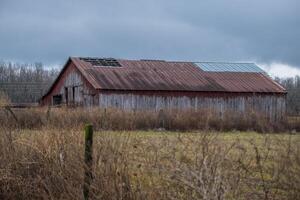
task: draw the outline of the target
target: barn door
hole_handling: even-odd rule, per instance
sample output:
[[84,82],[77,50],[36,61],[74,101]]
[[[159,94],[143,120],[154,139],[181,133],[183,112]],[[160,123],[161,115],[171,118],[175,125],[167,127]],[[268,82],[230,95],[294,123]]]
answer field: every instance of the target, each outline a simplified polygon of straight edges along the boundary
[[82,102],[82,95],[81,88],[83,87],[79,86],[72,86],[72,101],[74,105],[80,105]]
[[76,95],[75,92],[76,90],[74,85],[72,88],[72,99],[74,106],[75,104],[75,99]]

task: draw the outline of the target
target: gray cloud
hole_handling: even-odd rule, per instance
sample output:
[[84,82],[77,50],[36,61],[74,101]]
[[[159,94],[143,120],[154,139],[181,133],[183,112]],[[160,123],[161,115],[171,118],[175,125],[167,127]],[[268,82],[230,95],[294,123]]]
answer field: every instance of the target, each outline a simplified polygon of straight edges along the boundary
[[42,61],[49,64],[56,63],[63,63],[69,55],[92,56],[108,56],[120,58],[151,58],[175,60],[211,60],[234,61],[253,61],[266,63],[279,62],[295,66],[300,66],[300,43],[299,39],[300,31],[300,12],[296,12],[300,5],[299,0],[228,0],[192,1],[158,0],[148,1],[134,0],[96,1],[54,0],[50,1],[32,0],[22,1],[0,0],[0,59],[24,61]]

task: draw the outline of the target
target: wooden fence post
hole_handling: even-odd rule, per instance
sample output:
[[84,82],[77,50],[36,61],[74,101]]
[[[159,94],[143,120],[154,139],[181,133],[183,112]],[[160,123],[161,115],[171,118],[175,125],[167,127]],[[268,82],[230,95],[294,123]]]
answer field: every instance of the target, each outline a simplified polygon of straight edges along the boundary
[[93,137],[93,127],[91,124],[87,124],[86,126],[85,124],[85,149],[84,156],[85,166],[84,181],[83,190],[84,198],[85,200],[89,199],[90,185],[93,177],[92,172],[92,167],[93,159],[92,155]]

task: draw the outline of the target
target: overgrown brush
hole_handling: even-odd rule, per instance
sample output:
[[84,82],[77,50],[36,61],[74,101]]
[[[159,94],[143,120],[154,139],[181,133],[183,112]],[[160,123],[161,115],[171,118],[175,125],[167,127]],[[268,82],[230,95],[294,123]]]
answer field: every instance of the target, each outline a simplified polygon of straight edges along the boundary
[[[275,131],[281,130],[284,124],[276,125],[257,113],[246,115],[228,112],[221,116],[208,110],[169,110],[156,112],[152,111],[128,111],[113,109],[103,109],[95,108],[89,109],[51,108],[14,109],[11,114],[4,109],[0,110],[0,199],[83,199],[82,191],[84,175],[83,142],[83,125],[88,122],[94,124],[95,129],[101,131],[95,134],[94,146],[93,179],[91,185],[90,195],[91,199],[218,199],[300,199],[300,141],[298,135],[259,135],[254,133],[252,138],[243,139],[243,133],[235,132],[228,140],[219,133],[214,133],[214,130],[228,131],[233,130],[255,130],[260,132]],[[161,132],[131,132],[127,130],[150,130],[159,128]],[[191,133],[178,132],[191,130],[205,130],[205,132]],[[163,129],[178,131],[174,133],[163,132]],[[120,129],[124,132],[115,132]]]
[[[93,177],[90,194],[91,199],[232,199],[300,199],[300,142],[298,136],[280,135],[258,135],[253,133],[253,137],[244,138],[243,133],[236,133],[244,139],[231,135],[229,139],[217,133],[188,133],[184,134],[176,133],[169,134],[159,133],[151,134],[144,132],[103,132],[95,134],[94,147]],[[83,176],[84,172],[83,145],[83,132],[71,129],[67,131],[59,130],[28,131],[0,129],[0,199],[82,199]]]
[[[183,110],[176,110],[174,109],[157,111],[145,110],[129,110],[92,108],[88,109],[78,108],[69,108],[46,108],[15,109],[13,114],[4,112],[4,109],[0,110],[0,126],[6,126],[27,129],[39,129],[44,127],[55,128],[60,128],[65,127],[75,129],[81,128],[86,123],[93,123],[97,130],[144,130],[163,129],[175,131],[207,130],[224,131],[238,130],[241,131],[251,130],[259,132],[281,132],[289,128],[284,121],[280,121],[272,122],[259,113],[250,112],[247,114],[228,111],[221,116],[212,110],[193,110],[189,109]],[[17,120],[13,119],[15,114]]]

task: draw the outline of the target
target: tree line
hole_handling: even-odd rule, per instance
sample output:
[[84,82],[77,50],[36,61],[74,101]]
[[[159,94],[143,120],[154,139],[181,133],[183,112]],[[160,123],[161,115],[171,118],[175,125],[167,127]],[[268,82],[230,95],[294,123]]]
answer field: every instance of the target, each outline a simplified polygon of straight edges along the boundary
[[[51,68],[44,66],[41,62],[33,63],[21,63],[5,62],[1,61],[0,64],[0,90],[4,91],[8,96],[13,103],[32,103],[37,102],[42,96],[49,88],[52,83],[59,73],[60,69],[55,68]],[[289,78],[275,78],[275,82],[276,81],[286,88],[288,92],[287,99],[287,109],[288,113],[298,115],[300,114],[300,76],[296,76]]]
[[280,78],[276,77],[275,80],[277,82],[283,86],[284,87],[285,87],[288,93],[287,96],[287,111],[289,114],[296,115],[300,115],[300,76],[294,76],[296,77],[284,78]]
[[6,94],[9,98],[12,103],[33,103],[37,102],[48,89],[52,83],[59,73],[59,69],[51,68],[45,66],[39,62],[30,64],[26,63],[20,63],[6,62],[0,61],[0,90]]

